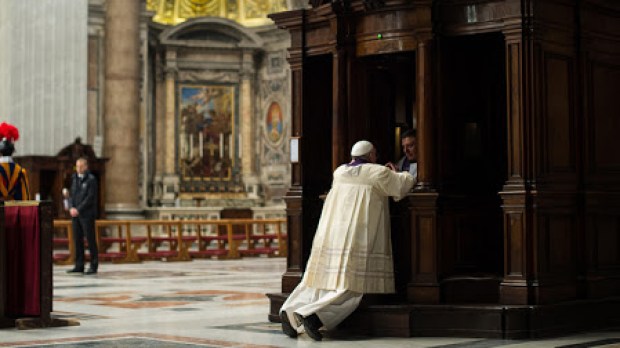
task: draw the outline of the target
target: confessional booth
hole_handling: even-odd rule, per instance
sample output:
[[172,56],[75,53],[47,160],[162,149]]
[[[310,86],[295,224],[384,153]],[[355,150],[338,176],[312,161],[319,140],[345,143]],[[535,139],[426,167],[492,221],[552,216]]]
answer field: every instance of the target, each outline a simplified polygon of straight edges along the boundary
[[333,169],[349,160],[350,145],[363,138],[372,141],[378,149],[380,162],[395,161],[401,156],[399,134],[405,127],[417,130],[418,182],[405,200],[391,204],[393,247],[397,294],[365,296],[361,306],[340,327],[376,335],[409,336],[460,336],[518,338],[541,337],[618,323],[620,304],[620,141],[617,109],[612,91],[620,89],[620,6],[612,1],[449,0],[439,1],[381,0],[312,0],[308,8],[270,15],[278,26],[291,32],[290,62],[292,81],[292,130],[291,147],[292,185],[286,196],[288,228],[287,270],[282,277],[282,293],[268,294],[271,302],[269,320],[278,321],[279,307],[301,279],[322,207],[321,197],[330,189]]

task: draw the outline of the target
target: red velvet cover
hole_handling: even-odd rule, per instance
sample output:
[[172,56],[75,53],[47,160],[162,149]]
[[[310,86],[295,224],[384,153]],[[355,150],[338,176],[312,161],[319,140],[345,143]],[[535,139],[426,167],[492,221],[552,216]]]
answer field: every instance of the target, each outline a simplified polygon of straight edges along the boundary
[[40,302],[40,244],[39,211],[37,206],[9,206],[4,208],[5,212],[6,252],[7,259],[6,266],[7,291],[6,315],[15,318],[29,316],[39,316],[41,311]]

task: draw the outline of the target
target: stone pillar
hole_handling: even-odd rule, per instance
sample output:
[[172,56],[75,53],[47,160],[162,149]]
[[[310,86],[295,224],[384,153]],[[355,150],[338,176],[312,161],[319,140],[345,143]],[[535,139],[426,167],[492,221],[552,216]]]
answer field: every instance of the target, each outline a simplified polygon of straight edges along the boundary
[[[164,124],[166,129],[163,132],[164,138],[159,141],[164,141],[165,153],[162,198],[161,203],[164,207],[173,205],[179,190],[180,177],[177,174],[175,169],[176,151],[176,144],[175,131],[176,133],[175,116],[176,99],[175,90],[175,83],[178,71],[175,66],[168,65],[165,72],[165,97],[166,103]],[[175,51],[167,52],[167,60],[169,63],[175,61],[176,55]]]
[[140,75],[139,64],[139,51],[140,47],[139,36],[140,0],[107,0],[106,7],[105,46],[106,57],[105,66],[105,112],[104,121],[105,127],[104,156],[108,158],[105,188],[106,196],[106,212],[109,218],[122,218],[139,217],[141,210],[139,199],[139,82]]
[[165,137],[167,130],[165,126],[166,109],[166,78],[165,73],[161,67],[163,58],[158,54],[154,63],[157,68],[155,75],[155,92],[154,101],[155,105],[154,116],[155,129],[154,140],[154,153],[152,156],[155,166],[155,173],[152,184],[153,185],[151,201],[151,205],[159,206],[163,195],[163,179],[165,171],[165,162],[166,158],[161,154],[165,154],[166,146],[166,141]]
[[165,125],[164,137],[165,147],[165,154],[164,173],[167,175],[171,175],[175,174],[175,97],[175,81],[177,73],[176,69],[172,68],[167,68],[165,74],[165,86],[166,90],[165,94],[166,106],[164,125]]
[[249,74],[243,74],[241,82],[241,90],[240,95],[241,99],[240,122],[239,136],[244,139],[241,142],[242,147],[241,152],[241,171],[244,178],[254,175],[253,170],[254,148],[252,133],[253,126],[252,109],[252,99],[251,82]]
[[259,190],[260,181],[255,170],[254,165],[256,148],[255,143],[254,130],[256,126],[253,115],[254,114],[252,106],[254,102],[253,84],[254,78],[254,65],[253,52],[247,50],[243,55],[240,92],[240,114],[238,139],[241,146],[240,150],[241,170],[242,178],[246,191],[251,198],[258,198],[257,194]]

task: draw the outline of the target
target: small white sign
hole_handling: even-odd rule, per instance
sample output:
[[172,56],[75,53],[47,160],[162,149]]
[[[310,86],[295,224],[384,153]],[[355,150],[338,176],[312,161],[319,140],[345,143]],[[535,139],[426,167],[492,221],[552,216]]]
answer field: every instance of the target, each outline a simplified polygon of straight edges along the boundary
[[292,137],[290,140],[290,159],[291,163],[298,163],[299,161],[299,137]]
[[94,138],[93,143],[93,149],[97,158],[100,158],[102,154],[103,143],[103,139],[102,136],[98,135],[97,134]]

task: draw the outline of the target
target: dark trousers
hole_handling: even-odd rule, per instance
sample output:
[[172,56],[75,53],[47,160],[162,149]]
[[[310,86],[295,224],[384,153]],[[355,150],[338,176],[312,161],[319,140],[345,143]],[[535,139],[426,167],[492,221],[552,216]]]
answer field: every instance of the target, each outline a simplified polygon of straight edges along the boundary
[[98,268],[98,251],[95,230],[95,218],[90,218],[78,217],[76,218],[72,218],[72,223],[75,252],[75,268],[83,270],[84,268],[84,236],[87,239],[90,253],[90,268],[96,271]]

